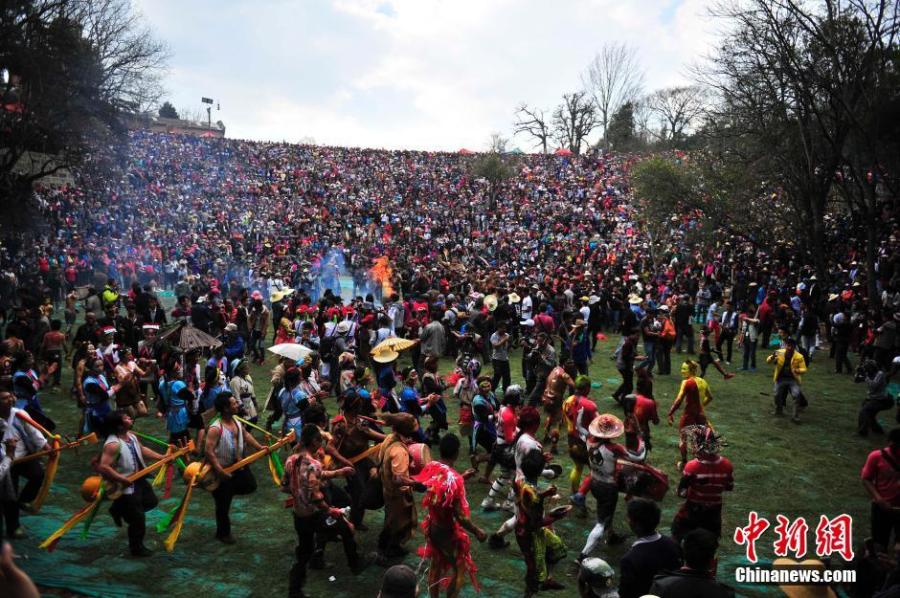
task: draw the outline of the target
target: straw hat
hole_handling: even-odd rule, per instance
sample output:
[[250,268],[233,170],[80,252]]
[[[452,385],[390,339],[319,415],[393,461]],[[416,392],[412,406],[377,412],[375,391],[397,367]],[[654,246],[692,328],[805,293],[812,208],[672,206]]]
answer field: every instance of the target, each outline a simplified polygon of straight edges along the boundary
[[487,309],[491,312],[495,311],[498,305],[498,300],[496,296],[492,294],[487,296],[483,299],[483,303]]
[[589,305],[593,305],[599,302],[600,301],[600,297],[596,295],[591,295],[588,299],[588,303]]
[[829,293],[828,300],[830,302],[836,300],[840,295],[836,293],[831,293],[830,295]]
[[[828,585],[779,585],[779,587],[788,598],[836,598],[836,593]],[[820,571],[826,571],[826,566],[822,561],[817,559],[807,559],[799,562],[793,559],[781,557],[774,560],[772,564],[772,569],[802,567],[805,569],[816,569]]]
[[639,296],[635,294],[631,294],[628,298],[628,301],[630,304],[637,305],[643,302],[643,301]]
[[393,350],[389,349],[385,349],[378,352],[372,353],[372,358],[375,362],[384,364],[385,363],[389,363],[395,360],[399,357],[399,353]]
[[517,294],[515,292],[508,294],[508,299],[510,303],[514,304],[519,302],[521,301],[521,297]]
[[589,431],[592,436],[596,438],[604,438],[609,439],[621,436],[624,432],[624,424],[619,418],[611,414],[601,414],[592,421],[589,426]]

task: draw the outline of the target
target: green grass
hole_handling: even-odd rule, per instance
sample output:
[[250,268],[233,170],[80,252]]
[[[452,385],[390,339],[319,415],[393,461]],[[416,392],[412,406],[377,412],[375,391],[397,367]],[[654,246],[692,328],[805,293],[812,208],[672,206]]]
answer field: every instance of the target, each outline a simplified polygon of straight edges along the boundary
[[[214,522],[212,497],[204,491],[197,492],[175,553],[165,553],[153,528],[163,511],[149,512],[147,544],[157,553],[149,559],[133,560],[127,557],[125,531],[114,527],[104,505],[87,539],[80,538],[80,527],[63,538],[52,555],[37,549],[37,544],[84,504],[77,489],[88,474],[92,449],[65,453],[56,482],[42,514],[22,518],[30,536],[16,543],[16,551],[27,557],[19,562],[40,584],[98,596],[148,595],[185,596],[225,592],[230,596],[285,596],[295,542],[291,516],[262,461],[252,466],[260,488],[254,495],[236,498],[232,511],[236,546],[225,546],[213,540]],[[820,514],[850,513],[854,518],[855,546],[868,534],[868,502],[858,474],[868,452],[882,444],[882,438],[861,439],[854,434],[857,409],[865,391],[847,376],[834,376],[827,354],[818,354],[803,382],[810,404],[799,425],[771,416],[771,368],[763,363],[766,353],[759,352],[760,371],[740,374],[728,383],[711,370],[708,377],[715,398],[707,414],[729,443],[723,452],[734,462],[736,487],[726,498],[719,571],[720,579],[733,585],[733,568],[743,560],[743,550],[730,540],[736,526],[745,525],[750,510],[774,520],[776,514],[804,516],[810,524],[809,547],[814,552],[814,529]],[[375,596],[382,570],[374,566],[356,578],[346,568],[339,545],[331,544],[327,554],[332,570],[311,572],[307,590],[311,596]],[[524,565],[515,545],[498,553],[474,542],[473,551],[486,596],[519,596],[523,590]],[[653,430],[654,444],[651,462],[670,474],[671,490],[663,502],[663,531],[667,530],[680,502],[674,494],[676,484],[677,432],[664,423]],[[601,345],[589,372],[603,386],[591,392],[601,411],[621,412],[609,396],[619,380],[610,357],[615,342],[613,338]],[[41,401],[64,432],[75,432],[78,413],[67,392],[45,393]],[[586,518],[573,516],[557,526],[574,559],[593,524],[593,513]],[[475,523],[491,531],[506,517],[503,513],[481,513],[478,507],[488,488],[472,480],[467,486]],[[656,377],[655,390],[662,418],[676,394],[681,356],[673,355],[673,377]],[[370,511],[365,519],[370,531],[358,535],[364,551],[374,550],[383,513]],[[271,360],[252,371],[258,396],[266,396]],[[145,417],[137,421],[138,430],[164,437],[162,421]],[[615,566],[630,542],[618,547],[601,546],[600,554]],[[770,529],[757,546],[762,559],[771,559],[774,536]],[[565,565],[556,575],[570,588],[556,595],[574,596],[574,581]],[[161,501],[161,510],[174,509],[184,487],[176,483],[171,499]],[[614,525],[619,531],[627,529],[620,500]],[[514,381],[520,382],[518,354],[513,356]],[[738,588],[741,595],[760,595],[759,588]],[[448,400],[452,422],[456,421],[457,406]],[[570,461],[564,453],[557,460],[569,469]],[[441,361],[444,373],[452,366],[450,360]],[[415,568],[418,559],[411,555],[406,561]],[[893,411],[881,417],[886,428]],[[333,398],[326,403],[332,415],[335,411]],[[63,388],[67,388],[71,373],[67,368]],[[410,545],[414,548],[422,540],[419,533]],[[475,595],[468,587],[463,595]],[[468,466],[464,458],[458,468]]]

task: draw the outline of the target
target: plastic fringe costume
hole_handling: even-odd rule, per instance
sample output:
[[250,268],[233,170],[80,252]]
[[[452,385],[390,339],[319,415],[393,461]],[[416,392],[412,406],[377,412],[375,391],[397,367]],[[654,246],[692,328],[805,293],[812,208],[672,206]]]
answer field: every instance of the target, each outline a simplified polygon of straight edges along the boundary
[[[420,557],[431,561],[431,567],[441,572],[440,587],[445,590],[452,580],[444,574],[455,566],[459,573],[467,572],[475,590],[481,591],[476,576],[477,569],[471,554],[471,539],[456,518],[457,513],[467,518],[471,515],[465,492],[464,480],[458,473],[448,466],[437,461],[432,461],[414,478],[428,487],[421,504],[427,511],[421,525],[427,543],[417,550]],[[436,546],[431,533],[438,525],[449,531],[449,537],[442,546]],[[455,563],[447,560],[455,556]]]
[[45,549],[52,552],[61,538],[81,521],[87,519],[83,535],[86,534],[100,504],[105,499],[105,493],[101,485],[101,489],[97,494],[93,501],[84,507],[67,520],[62,526],[39,545],[39,548]]
[[188,507],[199,472],[192,477],[187,486],[185,493],[178,507],[163,518],[157,526],[157,532],[162,533],[171,526],[172,530],[169,535],[163,543],[167,552],[173,552],[175,545],[183,527]]

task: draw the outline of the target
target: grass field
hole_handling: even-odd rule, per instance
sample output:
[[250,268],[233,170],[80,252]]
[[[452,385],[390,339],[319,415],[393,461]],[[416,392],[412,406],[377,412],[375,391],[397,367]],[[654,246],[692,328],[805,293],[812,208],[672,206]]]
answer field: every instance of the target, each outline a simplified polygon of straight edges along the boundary
[[[48,554],[36,546],[84,503],[77,490],[89,471],[90,450],[66,453],[44,510],[37,516],[22,517],[29,536],[15,543],[21,566],[46,588],[64,588],[87,596],[195,596],[212,593],[231,596],[285,596],[295,542],[291,516],[262,461],[252,466],[260,488],[254,495],[236,498],[231,514],[237,545],[226,546],[214,541],[213,499],[207,492],[197,492],[175,553],[165,553],[153,527],[165,511],[175,508],[184,488],[176,483],[171,499],[161,501],[160,508],[148,514],[148,544],[156,553],[148,559],[128,558],[125,531],[115,527],[103,506],[87,538],[81,539],[80,527],[63,538],[55,552]],[[727,383],[711,369],[708,377],[715,400],[708,408],[708,416],[729,443],[723,452],[734,462],[736,487],[726,498],[719,572],[721,581],[734,585],[733,568],[743,561],[743,549],[730,540],[735,527],[745,525],[750,510],[774,520],[776,514],[805,517],[810,524],[809,545],[814,552],[814,529],[820,515],[852,514],[855,546],[868,534],[868,502],[858,474],[868,452],[884,443],[878,436],[863,440],[855,435],[856,412],[865,392],[847,376],[834,375],[826,354],[817,354],[803,383],[811,404],[799,425],[771,416],[771,368],[763,363],[767,353],[759,352],[759,372],[739,374]],[[334,567],[311,573],[307,591],[311,596],[364,597],[376,595],[382,570],[375,565],[354,578],[345,566],[339,545],[331,544],[326,558]],[[525,568],[515,544],[499,553],[475,542],[473,550],[485,596],[521,596]],[[663,502],[663,530],[667,530],[680,503],[673,493],[679,479],[674,466],[678,453],[676,431],[664,423],[655,429],[651,462],[669,473],[672,489]],[[610,357],[616,339],[612,338],[599,346],[589,374],[603,386],[591,392],[601,411],[620,412],[610,395],[619,380]],[[78,414],[66,391],[43,394],[41,403],[67,433],[75,432]],[[593,523],[593,511],[587,518],[573,516],[557,526],[574,559]],[[471,480],[467,486],[475,522],[489,531],[502,523],[505,513],[481,513],[478,507],[488,487]],[[675,395],[682,356],[673,354],[673,376],[656,378],[655,392],[663,418]],[[366,522],[371,529],[358,537],[365,551],[374,550],[382,512],[368,512]],[[272,359],[252,371],[258,396],[266,396]],[[162,421],[145,417],[136,424],[138,430],[164,437]],[[600,555],[615,565],[631,541],[616,547],[601,546]],[[556,574],[568,587],[557,596],[575,596],[574,581],[566,564]],[[763,560],[771,559],[774,536],[770,529],[757,546]],[[615,529],[626,530],[621,500],[615,517]],[[514,381],[520,382],[518,353],[512,356]],[[761,595],[760,588],[736,588],[740,595]],[[893,412],[884,413],[882,424],[890,428]],[[568,468],[571,463],[565,454],[556,458]],[[67,390],[71,372],[66,369],[63,387]],[[458,408],[449,401],[453,423]],[[452,366],[450,360],[441,362],[444,373]],[[415,568],[418,559],[411,555],[406,561]],[[335,404],[329,399],[329,413],[335,413]],[[468,587],[463,595],[475,595]],[[422,541],[419,533],[412,544]]]

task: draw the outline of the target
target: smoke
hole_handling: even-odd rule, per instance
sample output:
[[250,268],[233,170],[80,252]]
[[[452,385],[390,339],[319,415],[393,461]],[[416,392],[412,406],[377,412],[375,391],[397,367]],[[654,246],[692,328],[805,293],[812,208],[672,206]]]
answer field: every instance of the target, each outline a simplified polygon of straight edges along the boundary
[[332,246],[321,258],[314,259],[311,265],[311,294],[316,301],[328,288],[336,295],[340,295],[343,301],[347,302],[358,296],[373,295],[376,301],[380,303],[383,297],[389,296],[393,291],[391,284],[392,272],[387,257],[377,258],[374,266],[368,269],[361,267],[355,272],[347,264],[343,250]]

